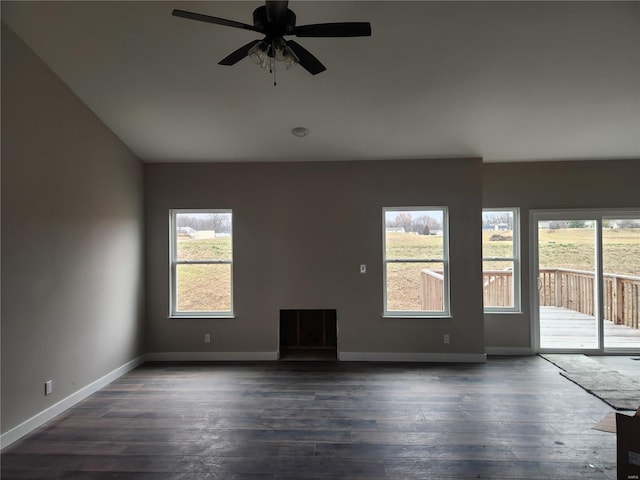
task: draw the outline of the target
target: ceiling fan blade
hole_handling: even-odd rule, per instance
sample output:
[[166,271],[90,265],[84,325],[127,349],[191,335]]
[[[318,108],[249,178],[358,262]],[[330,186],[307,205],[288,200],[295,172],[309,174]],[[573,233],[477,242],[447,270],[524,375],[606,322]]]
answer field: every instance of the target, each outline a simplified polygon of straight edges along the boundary
[[320,73],[327,69],[319,60],[303,47],[293,40],[290,40],[286,42],[289,47],[297,57],[301,66],[313,75]]
[[371,26],[369,22],[346,22],[342,23],[329,23],[305,25],[296,27],[292,34],[301,37],[346,37],[371,36]]
[[216,24],[219,25],[237,28],[254,31],[262,33],[254,26],[234,21],[202,14],[182,10],[174,9],[171,15],[193,20]]
[[225,65],[230,66],[235,64],[247,56],[250,49],[255,45],[261,41],[259,40],[254,40],[236,50],[226,57],[219,62],[217,62],[221,65]]

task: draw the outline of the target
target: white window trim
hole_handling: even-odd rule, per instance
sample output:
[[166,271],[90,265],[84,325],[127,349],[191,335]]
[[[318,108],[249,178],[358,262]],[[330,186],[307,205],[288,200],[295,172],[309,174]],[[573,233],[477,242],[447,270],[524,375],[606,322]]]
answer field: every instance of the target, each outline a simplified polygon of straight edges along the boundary
[[513,261],[513,286],[514,290],[513,295],[514,304],[510,307],[500,307],[496,306],[490,307],[484,307],[484,313],[521,313],[521,252],[520,233],[521,229],[520,216],[520,209],[517,207],[505,207],[501,208],[483,208],[481,212],[506,212],[508,211],[513,213],[513,252],[514,257],[482,257],[483,273],[484,271],[484,261]]
[[[232,258],[229,260],[212,260],[176,261],[177,254],[176,215],[186,213],[209,213],[213,214],[222,213],[226,213],[231,214],[232,221],[231,226],[231,238],[233,243],[233,213],[231,209],[170,209],[169,234],[169,287],[170,291],[169,300],[169,318],[235,318],[234,310],[233,291],[233,244],[232,247]],[[177,282],[176,277],[178,264],[230,264],[230,270],[231,280],[230,299],[231,309],[228,311],[176,311],[177,301]]]
[[[417,206],[415,207],[383,207],[382,212],[382,235],[383,279],[383,318],[451,318],[450,301],[450,278],[449,255],[449,216],[448,207],[444,206]],[[427,211],[429,210],[438,210],[442,211],[443,217],[442,223],[443,231],[443,259],[397,259],[387,260],[386,255],[386,212],[391,211]],[[387,263],[441,263],[443,266],[443,281],[444,285],[443,300],[443,311],[400,311],[394,310],[390,312],[387,308]]]

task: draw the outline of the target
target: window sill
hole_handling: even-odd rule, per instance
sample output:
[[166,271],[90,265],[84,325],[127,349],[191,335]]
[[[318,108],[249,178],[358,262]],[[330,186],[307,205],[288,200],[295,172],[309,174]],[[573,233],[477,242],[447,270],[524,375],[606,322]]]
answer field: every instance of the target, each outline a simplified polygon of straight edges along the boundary
[[389,319],[450,319],[454,318],[450,315],[445,314],[437,315],[422,315],[400,314],[387,314],[382,314],[382,318]]
[[194,314],[172,314],[167,318],[174,319],[231,319],[236,318],[235,314],[199,314],[198,315]]

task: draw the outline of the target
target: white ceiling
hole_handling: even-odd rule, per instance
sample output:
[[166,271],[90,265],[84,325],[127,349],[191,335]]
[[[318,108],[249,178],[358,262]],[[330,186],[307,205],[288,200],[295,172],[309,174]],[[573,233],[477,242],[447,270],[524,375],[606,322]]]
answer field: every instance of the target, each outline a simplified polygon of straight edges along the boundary
[[[372,38],[296,38],[328,67],[326,71],[313,77],[300,67],[278,73],[278,86],[268,74],[246,58],[232,68],[216,64],[222,57],[260,35],[253,32],[172,17],[174,7],[252,24],[252,11],[262,2],[18,2],[2,1],[2,18],[89,107],[144,161],[289,161],[482,157],[486,162],[640,158],[640,2],[550,2],[290,1],[299,25],[335,21],[371,21]],[[291,128],[305,125],[311,132],[305,139],[292,136]]]

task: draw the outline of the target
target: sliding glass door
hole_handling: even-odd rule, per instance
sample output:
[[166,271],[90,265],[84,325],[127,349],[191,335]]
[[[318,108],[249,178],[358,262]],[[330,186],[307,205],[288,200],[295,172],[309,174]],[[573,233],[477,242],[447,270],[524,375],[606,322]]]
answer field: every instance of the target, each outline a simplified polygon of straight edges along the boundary
[[603,289],[604,349],[608,350],[629,348],[640,351],[640,327],[639,322],[640,308],[640,215],[633,218],[602,217]]
[[540,348],[547,350],[591,350],[599,348],[599,331],[595,313],[597,309],[596,254],[596,220],[587,218],[548,217],[537,219],[538,241],[539,330],[540,338]]
[[531,216],[533,241],[532,270],[536,291],[532,293],[535,344],[539,351],[569,352],[640,351],[639,301],[640,297],[640,212],[620,211],[534,211]]

